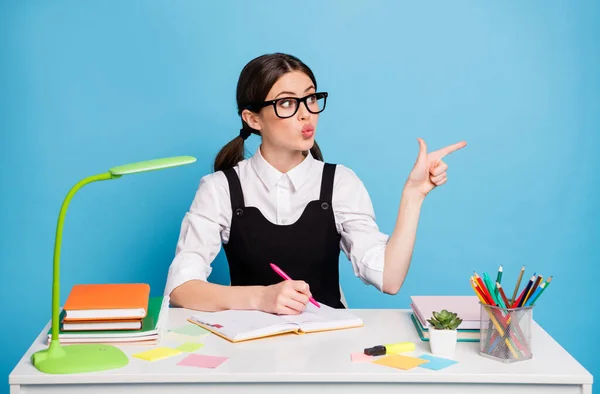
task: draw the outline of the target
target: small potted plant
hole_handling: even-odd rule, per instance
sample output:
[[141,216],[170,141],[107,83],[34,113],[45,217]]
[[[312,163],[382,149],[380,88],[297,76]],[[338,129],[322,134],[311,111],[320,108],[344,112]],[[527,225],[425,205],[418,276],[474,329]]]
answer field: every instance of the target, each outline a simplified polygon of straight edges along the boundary
[[432,318],[426,320],[430,323],[429,332],[429,339],[431,351],[434,354],[445,357],[453,357],[454,355],[457,339],[457,328],[463,320],[455,313],[444,310],[438,313],[434,311]]

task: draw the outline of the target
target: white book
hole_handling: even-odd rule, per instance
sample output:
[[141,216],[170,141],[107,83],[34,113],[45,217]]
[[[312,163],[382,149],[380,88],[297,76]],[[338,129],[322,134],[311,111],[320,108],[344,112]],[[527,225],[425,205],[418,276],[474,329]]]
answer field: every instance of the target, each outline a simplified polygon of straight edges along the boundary
[[303,333],[332,330],[359,327],[363,325],[362,319],[345,309],[335,309],[321,303],[319,308],[309,303],[304,311],[297,315],[277,315],[255,310],[230,310],[215,312],[199,312],[188,318],[189,321],[202,327],[232,342],[237,342],[287,333]]
[[434,311],[439,312],[444,309],[458,314],[462,321],[458,328],[459,330],[470,329],[480,329],[480,305],[477,296],[411,296],[411,308],[414,312],[422,326],[426,329],[431,325],[426,320],[431,318]]
[[[146,318],[150,324],[147,328],[143,326],[138,330],[90,330],[69,332],[63,329],[59,331],[59,340],[64,343],[110,343],[133,342],[156,341],[160,339],[165,330],[169,312],[169,302],[170,300],[168,296],[162,297],[154,297],[149,301],[150,309],[150,313]],[[47,333],[47,342],[51,343],[51,327]],[[155,308],[158,309],[158,315],[156,321],[154,321]]]
[[91,331],[96,330],[96,331],[109,330],[136,330],[141,329],[142,325],[141,319],[136,321],[100,321],[68,322],[64,321],[61,328],[65,331],[82,331],[87,330]]

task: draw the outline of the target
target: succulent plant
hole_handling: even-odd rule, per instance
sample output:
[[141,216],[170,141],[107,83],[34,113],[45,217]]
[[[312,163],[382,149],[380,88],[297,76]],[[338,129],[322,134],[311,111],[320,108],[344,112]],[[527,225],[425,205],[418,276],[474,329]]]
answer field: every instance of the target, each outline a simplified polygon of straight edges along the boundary
[[440,312],[433,311],[432,314],[433,314],[432,318],[427,320],[435,329],[454,330],[459,326],[462,321],[462,319],[458,317],[457,313],[450,312],[444,309]]

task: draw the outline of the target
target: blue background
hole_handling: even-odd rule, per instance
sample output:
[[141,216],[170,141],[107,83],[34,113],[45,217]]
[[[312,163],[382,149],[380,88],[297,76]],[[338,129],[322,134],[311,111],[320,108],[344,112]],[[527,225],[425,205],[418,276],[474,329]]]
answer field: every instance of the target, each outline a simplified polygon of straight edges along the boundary
[[[408,308],[411,294],[472,294],[468,280],[473,271],[494,273],[502,263],[505,283],[512,291],[520,266],[526,265],[526,278],[535,272],[555,279],[534,312],[535,319],[593,374],[600,373],[600,365],[590,349],[600,348],[597,330],[600,302],[592,290],[597,283],[600,206],[597,201],[600,167],[597,155],[600,130],[600,3],[593,1],[409,2],[333,1],[272,2],[154,2],[10,1],[0,4],[0,206],[2,210],[0,288],[6,323],[0,370],[5,379],[49,318],[52,253],[57,215],[66,191],[80,179],[118,164],[173,155],[194,155],[199,159],[195,165],[85,186],[76,196],[67,215],[62,256],[62,302],[74,283],[139,281],[151,284],[153,294],[161,294],[184,214],[189,207],[201,177],[211,171],[211,163],[220,147],[236,135],[241,124],[235,110],[235,89],[239,73],[248,60],[267,52],[282,51],[297,55],[315,71],[320,89],[330,92],[327,110],[321,116],[317,137],[327,160],[352,167],[369,190],[381,230],[389,234],[393,230],[402,187],[418,153],[417,136],[424,138],[431,150],[465,139],[470,145],[449,157],[449,182],[425,199],[413,259],[406,283],[397,296],[382,295],[353,276],[349,262],[341,258],[343,289],[352,308]],[[228,274],[223,253],[219,254],[211,280],[226,284]],[[258,137],[248,140],[250,153],[257,149]]]

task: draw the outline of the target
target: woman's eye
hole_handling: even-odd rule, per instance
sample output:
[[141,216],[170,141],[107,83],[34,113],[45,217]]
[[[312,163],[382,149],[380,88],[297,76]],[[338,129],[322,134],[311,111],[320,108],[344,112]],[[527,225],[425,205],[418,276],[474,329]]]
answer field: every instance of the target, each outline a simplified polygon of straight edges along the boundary
[[293,105],[293,101],[291,100],[281,100],[279,103],[279,105],[283,108],[288,108],[292,106]]
[[310,104],[311,103],[315,103],[317,100],[316,95],[312,95],[307,98],[307,102]]

